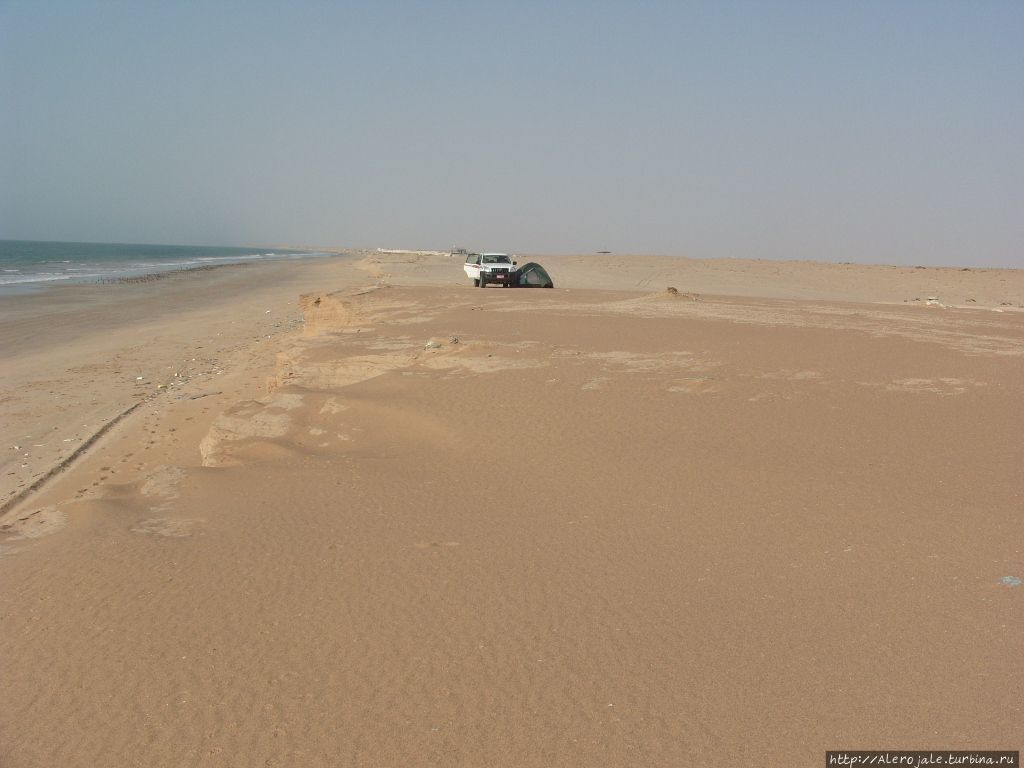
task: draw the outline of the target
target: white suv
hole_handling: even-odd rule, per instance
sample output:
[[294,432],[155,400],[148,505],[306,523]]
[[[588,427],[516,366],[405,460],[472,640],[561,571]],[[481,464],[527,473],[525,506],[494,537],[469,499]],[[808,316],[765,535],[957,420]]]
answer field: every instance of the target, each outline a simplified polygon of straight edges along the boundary
[[499,284],[506,287],[513,284],[515,277],[517,263],[508,254],[500,253],[472,253],[467,255],[464,267],[465,274],[473,281],[473,286],[484,287],[488,284]]

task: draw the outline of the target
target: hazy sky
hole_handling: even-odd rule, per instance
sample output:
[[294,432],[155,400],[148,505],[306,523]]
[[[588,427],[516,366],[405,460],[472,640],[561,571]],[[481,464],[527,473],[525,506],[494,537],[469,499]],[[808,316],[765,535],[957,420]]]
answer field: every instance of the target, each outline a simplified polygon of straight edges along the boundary
[[522,252],[632,252],[925,264],[1024,265],[1024,2],[666,2],[165,2],[0,2],[0,238],[215,244],[293,243],[426,248],[455,246]]

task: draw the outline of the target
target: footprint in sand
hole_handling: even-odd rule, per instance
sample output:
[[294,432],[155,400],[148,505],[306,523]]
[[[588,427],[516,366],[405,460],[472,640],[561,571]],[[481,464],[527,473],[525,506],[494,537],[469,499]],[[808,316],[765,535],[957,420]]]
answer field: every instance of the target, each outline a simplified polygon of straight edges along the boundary
[[175,518],[151,518],[140,522],[130,530],[136,533],[156,535],[173,538],[182,538],[192,536],[194,527],[203,521],[195,519]]

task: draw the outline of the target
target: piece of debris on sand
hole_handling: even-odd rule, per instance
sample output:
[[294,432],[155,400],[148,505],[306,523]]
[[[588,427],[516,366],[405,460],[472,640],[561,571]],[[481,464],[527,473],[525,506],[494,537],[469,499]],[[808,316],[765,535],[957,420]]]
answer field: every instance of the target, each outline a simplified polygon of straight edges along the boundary
[[675,287],[670,286],[665,289],[664,295],[669,298],[684,298],[693,301],[701,301],[701,298],[699,294],[687,292],[681,292]]

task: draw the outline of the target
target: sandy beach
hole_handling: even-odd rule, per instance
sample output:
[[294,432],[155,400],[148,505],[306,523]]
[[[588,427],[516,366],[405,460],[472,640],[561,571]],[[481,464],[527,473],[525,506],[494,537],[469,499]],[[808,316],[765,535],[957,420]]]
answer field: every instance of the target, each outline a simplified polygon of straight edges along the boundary
[[1024,740],[1024,584],[1024,272],[609,255],[535,256],[554,277],[554,290],[474,289],[447,255],[354,251],[339,258],[224,268],[137,285],[86,285],[0,299],[0,421],[3,425],[0,537],[1,764],[5,768],[56,766],[820,766],[828,749],[1018,749]]

